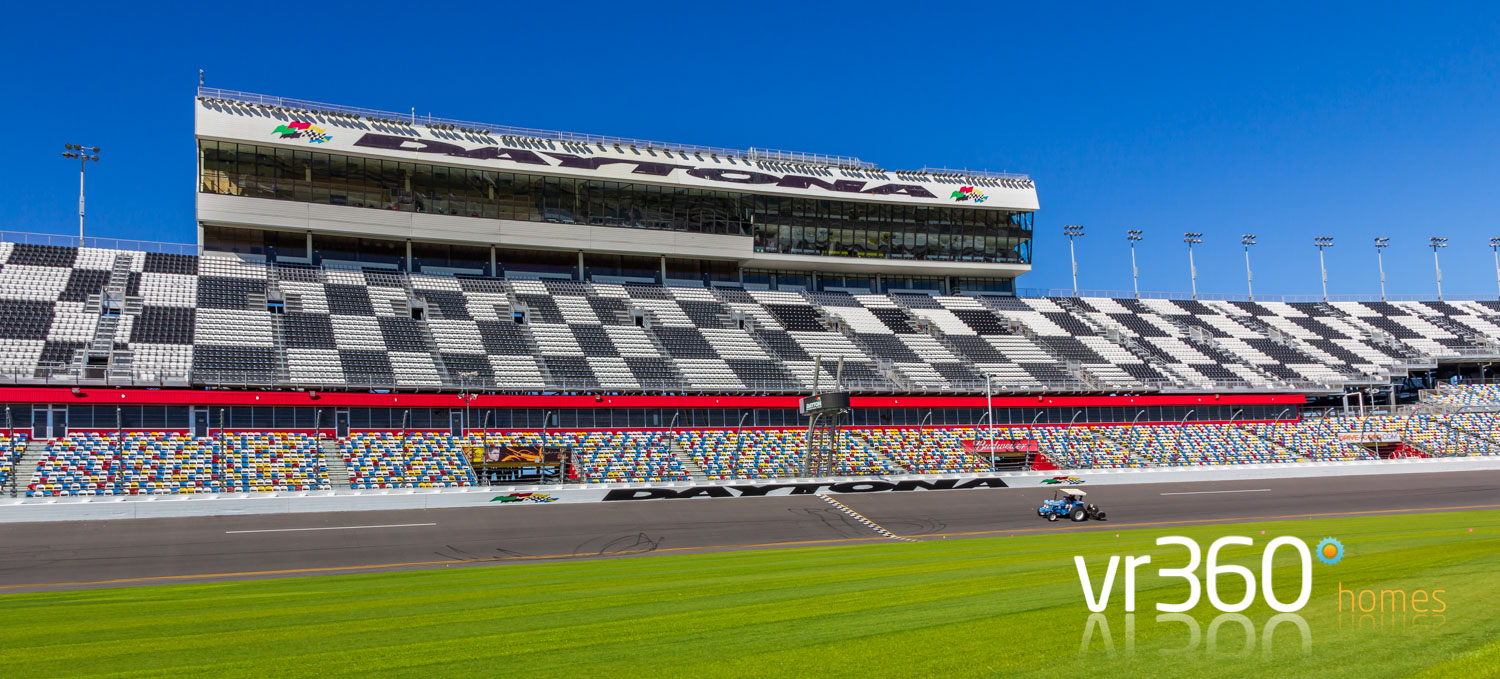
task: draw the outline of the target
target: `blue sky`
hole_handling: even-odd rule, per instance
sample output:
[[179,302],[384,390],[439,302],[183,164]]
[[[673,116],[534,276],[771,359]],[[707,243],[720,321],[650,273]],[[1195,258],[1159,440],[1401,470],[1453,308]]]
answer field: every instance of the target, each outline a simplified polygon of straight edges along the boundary
[[1139,252],[1142,290],[1188,289],[1184,230],[1206,233],[1197,253],[1200,291],[1244,292],[1241,233],[1254,233],[1257,293],[1317,294],[1316,234],[1337,239],[1328,256],[1331,294],[1374,293],[1377,287],[1372,236],[1391,236],[1386,265],[1391,293],[1431,293],[1435,287],[1428,236],[1446,236],[1444,292],[1494,294],[1497,282],[1487,239],[1500,235],[1500,125],[1500,5],[1161,5],[1144,10],[1109,4],[1010,3],[1003,5],[753,3],[607,4],[488,3],[441,5],[300,3],[70,4],[63,33],[57,6],[32,3],[13,8],[1,53],[11,65],[2,116],[13,140],[0,175],[13,197],[0,203],[0,229],[76,233],[76,166],[59,155],[68,140],[100,145],[104,160],[89,168],[89,235],[176,241],[193,240],[193,153],[190,101],[199,67],[210,86],[497,123],[735,147],[762,147],[857,156],[889,168],[939,166],[1028,172],[1040,187],[1034,269],[1019,282],[1026,287],[1070,286],[1064,224],[1083,224],[1088,234],[1078,242],[1082,288],[1130,289],[1125,229],[1146,230]]

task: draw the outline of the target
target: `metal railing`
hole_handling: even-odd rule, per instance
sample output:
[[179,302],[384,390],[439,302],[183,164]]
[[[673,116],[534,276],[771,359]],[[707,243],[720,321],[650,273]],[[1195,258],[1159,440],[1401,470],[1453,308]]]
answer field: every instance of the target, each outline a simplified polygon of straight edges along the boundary
[[692,153],[704,153],[727,156],[875,170],[877,165],[853,157],[755,148],[743,149],[676,143],[616,136],[587,134],[485,123],[417,114],[413,111],[401,113],[215,88],[200,87],[198,93],[201,98],[223,100],[267,108],[287,109],[291,112],[306,112],[314,114],[328,112],[379,120],[403,121],[413,125],[451,126],[460,130],[472,130],[491,136],[514,136],[569,143],[619,145],[647,149]]
[[[84,237],[82,241],[82,247],[113,250],[139,251],[157,253],[192,255],[198,254],[197,244],[90,237]],[[0,241],[21,244],[43,245],[65,247],[80,247],[80,238],[72,235],[11,231],[0,231]]]
[[945,175],[951,177],[971,177],[1010,180],[1029,181],[1029,175],[1024,173],[994,172],[986,170],[963,170],[939,167],[924,166],[915,173],[937,176],[936,179],[942,179]]
[[[1319,295],[1293,295],[1255,294],[1253,301],[1249,295],[1241,293],[1199,293],[1195,296],[1189,292],[1177,291],[1141,291],[1139,297],[1145,299],[1221,301],[1292,302],[1324,302],[1324,298]],[[1436,294],[1394,294],[1385,296],[1384,300],[1377,294],[1356,294],[1352,295],[1329,295],[1328,302],[1430,301],[1489,301],[1498,299],[1495,294],[1444,294],[1442,300],[1438,300]],[[1052,297],[1070,298],[1085,297],[1127,299],[1137,297],[1132,290],[1094,289],[1079,290],[1076,296],[1071,288],[1039,288],[1017,287],[1016,296],[1029,298]]]

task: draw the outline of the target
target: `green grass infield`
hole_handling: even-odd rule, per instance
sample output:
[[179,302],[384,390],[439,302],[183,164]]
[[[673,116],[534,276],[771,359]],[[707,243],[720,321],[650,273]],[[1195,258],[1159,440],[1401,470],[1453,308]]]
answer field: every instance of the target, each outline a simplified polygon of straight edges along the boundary
[[[711,677],[818,676],[1179,676],[1500,677],[1500,512],[1476,511],[1059,533],[545,563],[0,595],[0,669],[7,678],[78,676],[220,676],[323,677],[338,675],[588,677],[600,676]],[[1263,548],[1273,536],[1300,536],[1312,550],[1326,536],[1344,544],[1344,558],[1332,566],[1312,559],[1311,599],[1300,611],[1279,617],[1258,593],[1254,604],[1238,614],[1216,612],[1206,597],[1189,614],[1160,614],[1155,605],[1185,600],[1188,584],[1155,571],[1186,565],[1186,549],[1153,543],[1170,534],[1194,538],[1205,553],[1219,536],[1242,535],[1256,540],[1253,547],[1226,547],[1219,563],[1245,566],[1260,580]],[[1110,555],[1151,555],[1152,563],[1137,570],[1135,613],[1124,612],[1122,570],[1105,613],[1090,616],[1073,556],[1084,556],[1096,589]],[[1293,549],[1281,549],[1273,560],[1274,590],[1281,601],[1297,599],[1300,563]],[[1242,599],[1244,582],[1231,575],[1219,579],[1223,599]]]

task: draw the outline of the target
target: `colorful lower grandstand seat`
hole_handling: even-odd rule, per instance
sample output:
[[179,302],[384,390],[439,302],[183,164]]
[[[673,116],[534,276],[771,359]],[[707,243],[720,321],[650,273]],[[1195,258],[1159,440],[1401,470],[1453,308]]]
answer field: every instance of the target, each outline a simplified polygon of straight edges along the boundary
[[326,490],[331,488],[326,462],[322,458],[317,439],[307,434],[282,432],[260,432],[256,433],[233,433],[222,436],[226,463],[223,479],[227,490],[242,492],[262,492],[292,490]]
[[469,433],[469,445],[504,446],[554,446],[569,449],[582,482],[655,482],[688,480],[690,476],[678,458],[671,453],[671,433],[663,431],[582,431],[564,431],[543,433],[538,431],[512,431],[508,432]]
[[27,435],[23,433],[17,433],[12,435],[0,434],[0,487],[4,487],[11,482],[11,478],[15,471],[15,466],[22,456],[27,440]]
[[1244,427],[1227,424],[1189,424],[1185,425],[1152,425],[1107,427],[1103,429],[1121,445],[1134,451],[1142,457],[1162,466],[1255,464],[1300,461],[1300,456]]
[[784,478],[797,476],[800,457],[795,454],[801,433],[788,430],[746,430],[742,432],[725,430],[690,430],[679,433],[679,445],[704,471],[707,478],[716,480],[739,478]]
[[352,489],[398,488],[433,488],[470,486],[476,482],[472,469],[464,458],[459,439],[446,433],[413,432],[404,434],[388,432],[365,432],[355,434],[339,442],[340,453],[344,458]]
[[200,439],[178,432],[130,432],[122,434],[88,433],[75,433],[50,443],[27,490],[27,497],[178,494],[330,489],[326,468],[313,438],[300,434],[224,434]]
[[1147,466],[1144,462],[1110,437],[1114,427],[1053,426],[1049,427],[1010,428],[998,430],[1013,434],[1015,438],[1036,438],[1042,453],[1055,463],[1064,468],[1133,468]]
[[845,439],[849,449],[872,452],[890,460],[898,467],[894,471],[909,473],[945,473],[986,471],[990,468],[986,461],[965,451],[962,442],[973,439],[975,430],[968,428],[936,428],[927,430],[909,429],[883,429],[853,430],[846,433]]

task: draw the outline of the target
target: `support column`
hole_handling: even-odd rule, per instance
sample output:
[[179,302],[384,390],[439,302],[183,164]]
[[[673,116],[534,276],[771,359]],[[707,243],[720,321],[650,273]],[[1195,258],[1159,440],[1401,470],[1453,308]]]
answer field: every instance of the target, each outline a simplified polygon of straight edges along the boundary
[[585,281],[585,272],[584,255],[581,249],[578,253],[578,264],[577,277],[579,281]]
[[412,273],[413,259],[411,239],[407,239],[405,245],[405,269],[407,273]]
[[497,262],[497,253],[495,245],[491,245],[489,249],[490,265],[490,275],[493,277],[499,277],[499,274]]

